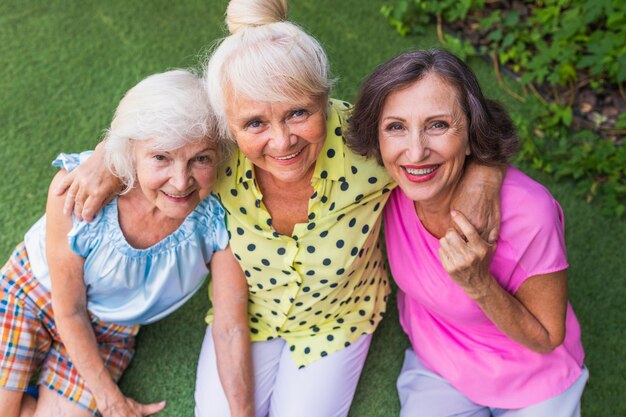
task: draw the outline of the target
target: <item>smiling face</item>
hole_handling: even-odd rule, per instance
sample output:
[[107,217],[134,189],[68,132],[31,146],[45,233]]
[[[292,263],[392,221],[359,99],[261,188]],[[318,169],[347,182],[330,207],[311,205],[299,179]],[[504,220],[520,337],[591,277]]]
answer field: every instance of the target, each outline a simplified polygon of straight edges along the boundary
[[216,143],[204,141],[199,143],[186,145],[171,151],[164,151],[155,149],[155,140],[136,141],[134,148],[137,181],[136,186],[143,194],[147,201],[166,216],[173,219],[183,219],[188,216],[203,199],[208,196],[211,191],[216,179],[218,155]]
[[228,105],[226,111],[229,126],[235,138],[239,148],[254,165],[265,173],[269,174],[277,181],[288,183],[307,181],[311,178],[317,158],[323,147],[326,135],[325,102],[324,98],[308,97],[293,103],[281,103],[259,102],[231,92],[227,96]]
[[386,99],[379,123],[379,142],[382,159],[387,170],[409,198],[421,205],[436,205],[448,203],[456,185],[461,177],[466,156],[470,154],[468,138],[467,118],[460,106],[457,91],[435,74],[430,73],[403,89],[394,91]]

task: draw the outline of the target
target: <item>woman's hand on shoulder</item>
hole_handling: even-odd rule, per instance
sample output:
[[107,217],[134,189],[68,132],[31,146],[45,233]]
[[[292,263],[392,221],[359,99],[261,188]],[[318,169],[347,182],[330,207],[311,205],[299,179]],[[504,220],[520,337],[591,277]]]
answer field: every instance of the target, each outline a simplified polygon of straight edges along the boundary
[[[506,170],[506,166],[488,166],[469,161],[466,166],[464,173],[451,205],[453,209],[465,213],[471,223],[479,232],[483,239],[493,244],[498,238],[501,218],[500,205],[500,191]],[[451,227],[460,231],[452,221]]]
[[489,272],[489,265],[495,249],[495,244],[490,244],[481,237],[476,229],[462,213],[455,211],[451,212],[452,221],[460,232],[451,228],[440,240],[439,256],[443,266],[450,276],[471,298],[476,300],[487,293],[490,285],[495,283]]
[[59,196],[65,194],[64,213],[68,215],[73,211],[76,217],[81,220],[91,221],[94,217],[121,189],[121,184],[118,178],[110,172],[105,163],[103,144],[101,143],[95,149],[93,154],[83,163],[67,174],[54,185],[53,192]]

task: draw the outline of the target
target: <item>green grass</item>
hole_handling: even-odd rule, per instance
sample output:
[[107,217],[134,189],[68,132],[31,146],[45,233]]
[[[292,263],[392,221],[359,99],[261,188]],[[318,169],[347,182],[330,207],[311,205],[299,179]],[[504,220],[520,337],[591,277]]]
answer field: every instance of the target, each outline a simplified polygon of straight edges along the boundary
[[[200,55],[222,32],[225,0],[96,1],[92,0],[6,0],[0,4],[0,145],[3,157],[0,185],[0,255],[6,257],[44,210],[47,186],[55,170],[48,164],[58,153],[92,148],[98,140],[123,92],[147,75],[170,68],[196,66]],[[626,316],[623,309],[626,292],[625,222],[603,217],[598,209],[574,197],[571,184],[557,184],[546,176],[538,178],[550,188],[565,209],[570,263],[570,297],[582,325],[591,379],[583,399],[584,416],[626,415],[626,404],[621,397],[626,388],[625,339]],[[378,12],[383,0],[293,0],[291,17],[318,38],[327,49],[337,81],[334,96],[353,101],[359,84],[375,65],[407,49],[438,46],[432,27],[420,38],[399,38]],[[202,318],[208,306],[204,290],[174,315],[141,331],[136,358],[122,381],[123,390],[142,401],[169,400],[169,404],[162,416],[192,416],[195,366],[205,327]],[[351,413],[352,417],[396,416],[399,409],[395,384],[407,342],[398,325],[396,309],[392,299],[389,305],[390,313],[375,336]],[[488,95],[503,101],[511,108],[521,110],[497,85],[492,71],[482,60],[471,61]]]

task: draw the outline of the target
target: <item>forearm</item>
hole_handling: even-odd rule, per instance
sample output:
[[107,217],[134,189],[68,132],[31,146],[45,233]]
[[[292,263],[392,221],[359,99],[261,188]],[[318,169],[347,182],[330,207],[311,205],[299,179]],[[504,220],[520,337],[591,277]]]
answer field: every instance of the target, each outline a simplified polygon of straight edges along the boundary
[[229,403],[232,417],[254,417],[254,383],[251,353],[251,344],[249,334],[249,329],[246,323],[241,323],[233,326],[216,319],[212,329],[216,352],[218,371],[223,388]]
[[106,409],[112,403],[119,401],[123,396],[116,383],[105,366],[99,351],[96,338],[90,321],[86,311],[76,311],[65,314],[55,315],[56,324],[63,343],[73,364],[93,394],[99,409]]
[[513,340],[538,353],[548,353],[561,343],[558,337],[551,334],[545,326],[513,295],[504,290],[493,277],[489,276],[485,283],[472,291],[467,291],[470,296],[477,303],[488,318],[504,333]]

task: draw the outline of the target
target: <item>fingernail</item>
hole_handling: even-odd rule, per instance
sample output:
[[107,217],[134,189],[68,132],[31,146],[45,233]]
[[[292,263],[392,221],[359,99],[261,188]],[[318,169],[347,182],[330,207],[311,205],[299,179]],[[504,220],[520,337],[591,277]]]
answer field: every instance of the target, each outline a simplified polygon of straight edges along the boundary
[[457,214],[458,213],[454,210],[451,210],[451,214],[452,216],[456,216]]

